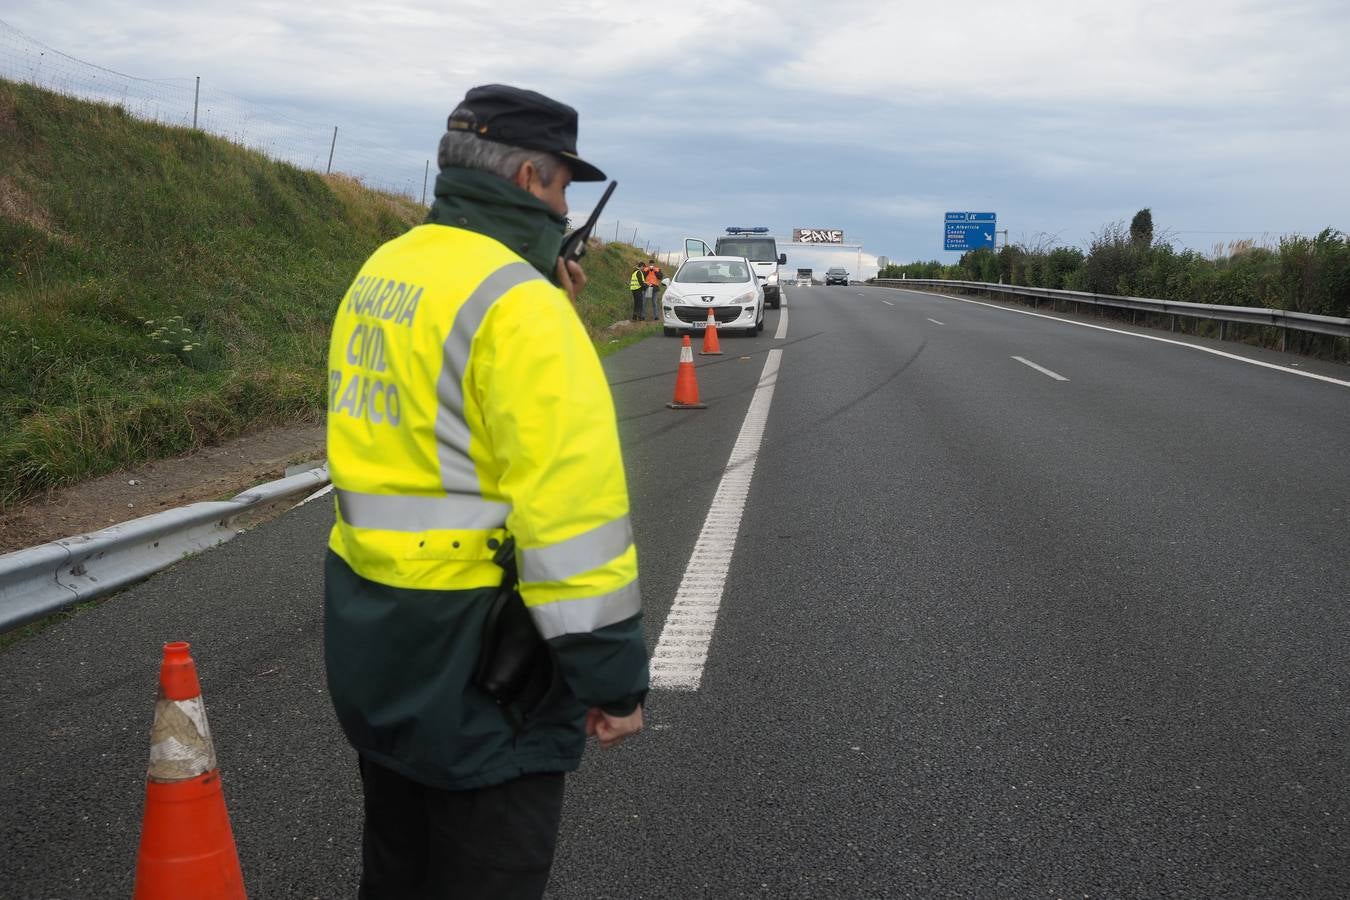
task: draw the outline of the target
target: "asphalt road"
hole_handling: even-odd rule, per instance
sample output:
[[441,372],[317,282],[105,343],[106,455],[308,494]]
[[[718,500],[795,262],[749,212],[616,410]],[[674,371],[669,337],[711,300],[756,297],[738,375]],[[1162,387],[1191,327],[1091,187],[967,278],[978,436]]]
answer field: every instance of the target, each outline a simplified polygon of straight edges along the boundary
[[[723,357],[695,359],[706,411],[669,411],[678,342],[651,338],[606,360],[620,415],[651,646],[656,644],[770,350],[783,349],[770,411],[699,690],[653,692],[645,733],[613,752],[592,751],[570,785],[550,897],[1211,896],[1350,896],[1350,763],[1347,736],[1350,641],[1350,388],[1159,342],[932,295],[861,287],[795,289],[758,338],[722,337]],[[324,691],[320,638],[320,561],[331,509],[319,500],[0,653],[0,895],[27,898],[125,896],[130,893],[160,643],[171,638],[193,641],[246,880],[254,897],[352,897],[357,871],[360,802],[353,755],[336,730]],[[1305,359],[1206,344],[1274,363],[1320,368]]]

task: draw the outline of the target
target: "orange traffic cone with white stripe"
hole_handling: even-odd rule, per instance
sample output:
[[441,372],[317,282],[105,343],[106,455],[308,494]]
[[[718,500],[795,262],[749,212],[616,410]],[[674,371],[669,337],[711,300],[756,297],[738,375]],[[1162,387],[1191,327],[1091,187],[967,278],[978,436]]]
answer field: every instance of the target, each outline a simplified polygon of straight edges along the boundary
[[196,670],[186,642],[164,644],[159,691],[152,730],[145,808],[137,862],[134,900],[165,900],[191,897],[200,900],[244,900],[246,896],[241,869],[227,811]]
[[717,322],[713,308],[709,307],[708,316],[700,355],[722,355],[717,329]]
[[667,406],[674,409],[705,409],[707,405],[700,402],[694,364],[692,358],[692,346],[690,336],[683,335],[674,398]]

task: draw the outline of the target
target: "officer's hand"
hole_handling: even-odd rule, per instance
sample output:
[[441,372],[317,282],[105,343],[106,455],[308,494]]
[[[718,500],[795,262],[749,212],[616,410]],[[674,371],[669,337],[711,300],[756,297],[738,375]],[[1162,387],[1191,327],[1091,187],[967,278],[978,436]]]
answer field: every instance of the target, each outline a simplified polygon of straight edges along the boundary
[[556,279],[558,284],[569,296],[574,303],[587,282],[587,278],[579,263],[574,260],[565,260],[559,256],[556,268]]
[[613,716],[594,706],[587,711],[586,724],[586,733],[599,739],[602,748],[607,749],[617,745],[625,738],[640,731],[643,726],[643,710],[639,704],[634,711],[626,716]]

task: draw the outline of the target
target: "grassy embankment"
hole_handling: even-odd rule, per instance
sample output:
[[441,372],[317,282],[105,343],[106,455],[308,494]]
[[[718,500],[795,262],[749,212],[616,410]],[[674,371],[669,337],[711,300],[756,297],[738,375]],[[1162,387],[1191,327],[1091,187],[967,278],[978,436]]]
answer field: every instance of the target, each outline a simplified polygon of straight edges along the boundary
[[[422,220],[426,210],[403,198],[370,191],[347,177],[317,175],[195,131],[140,122],[116,107],[80,101],[0,80],[0,338],[0,509],[47,489],[145,461],[175,455],[261,427],[320,418],[324,401],[324,367],[332,311],[364,259],[376,246]],[[590,283],[578,306],[590,332],[601,348],[613,348],[607,325],[628,318],[627,268],[638,250],[613,244],[586,257]]]

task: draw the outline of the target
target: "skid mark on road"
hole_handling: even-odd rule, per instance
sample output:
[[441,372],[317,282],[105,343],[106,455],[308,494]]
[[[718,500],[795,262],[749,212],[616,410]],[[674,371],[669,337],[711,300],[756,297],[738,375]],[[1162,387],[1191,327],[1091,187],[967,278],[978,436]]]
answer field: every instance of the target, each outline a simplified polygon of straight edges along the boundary
[[1040,318],[1062,323],[1186,348],[1256,366],[1309,378],[1345,387],[1350,387],[1350,381],[1270,363],[1208,347],[1177,340],[1077,321],[1032,311],[1014,309],[994,304],[948,294],[930,294],[909,290],[922,296],[935,296],[1016,314]]
[[782,351],[776,348],[769,353],[756,390],[667,617],[651,661],[652,687],[686,691],[698,690],[754,470],[769,413]]

